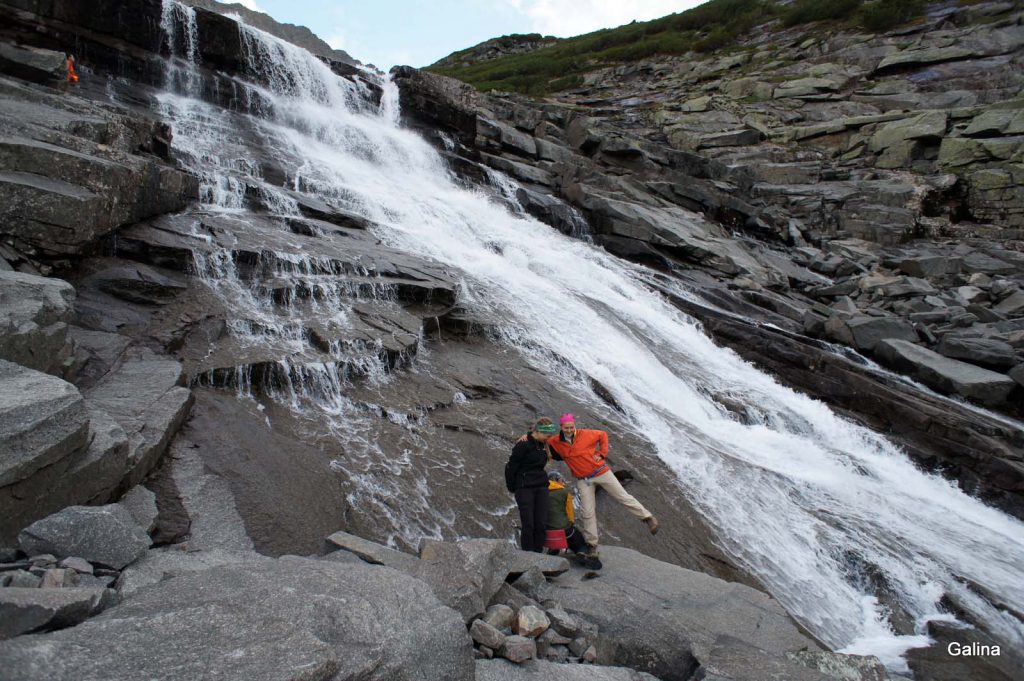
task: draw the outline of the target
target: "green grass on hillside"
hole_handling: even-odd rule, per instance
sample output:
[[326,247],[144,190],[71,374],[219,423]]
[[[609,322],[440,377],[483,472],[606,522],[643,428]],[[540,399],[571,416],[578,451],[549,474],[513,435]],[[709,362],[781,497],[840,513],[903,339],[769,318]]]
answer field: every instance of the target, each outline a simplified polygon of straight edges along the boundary
[[647,22],[636,22],[613,29],[607,29],[561,41],[554,45],[523,54],[507,56],[470,65],[446,67],[435,65],[426,70],[464,80],[483,91],[494,89],[540,95],[574,86],[581,82],[581,74],[599,65],[636,61],[657,54],[673,55],[694,51],[708,51],[729,47],[742,32],[775,16],[775,4],[769,0],[712,0],[688,11]]
[[[854,22],[869,30],[883,31],[916,18],[924,12],[924,0],[798,0],[787,7],[780,7],[772,0],[710,0],[704,4],[684,12],[645,22],[637,22],[560,41],[553,45],[525,53],[505,56],[464,66],[458,63],[458,58],[471,53],[472,48],[455,53],[446,59],[453,66],[431,65],[426,70],[467,82],[481,91],[500,90],[540,96],[577,87],[583,83],[583,74],[601,66],[633,62],[656,55],[677,55],[689,52],[709,52],[728,49],[736,44],[738,37],[760,24],[778,17],[786,27],[817,21]],[[519,36],[503,36],[500,40],[515,41]]]

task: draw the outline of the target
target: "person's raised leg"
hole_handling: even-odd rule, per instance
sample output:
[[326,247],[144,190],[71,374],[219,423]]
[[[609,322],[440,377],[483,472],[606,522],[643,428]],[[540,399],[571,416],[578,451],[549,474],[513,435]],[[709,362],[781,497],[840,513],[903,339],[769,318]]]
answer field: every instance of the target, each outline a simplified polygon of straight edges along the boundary
[[624,506],[635,516],[646,522],[651,533],[656,534],[658,527],[657,520],[637,499],[627,492],[612,472],[609,471],[593,479],[594,487],[599,486],[603,489],[616,501]]

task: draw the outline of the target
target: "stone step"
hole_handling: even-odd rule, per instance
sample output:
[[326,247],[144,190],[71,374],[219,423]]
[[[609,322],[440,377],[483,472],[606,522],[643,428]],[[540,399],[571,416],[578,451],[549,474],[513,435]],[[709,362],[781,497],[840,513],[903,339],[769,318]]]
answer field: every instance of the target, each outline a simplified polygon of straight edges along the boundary
[[150,471],[162,455],[174,434],[186,418],[193,401],[192,392],[183,386],[184,376],[181,364],[177,361],[143,356],[126,360],[85,393],[89,402],[107,413],[124,429],[128,439],[127,471],[123,483],[124,490],[137,485]]
[[123,428],[108,415],[91,405],[88,410],[89,418],[88,441],[86,446],[39,470],[13,484],[0,488],[0,516],[3,520],[0,530],[0,541],[9,541],[24,527],[67,506],[108,502],[117,494],[127,470],[128,440]]
[[72,385],[61,379],[0,359],[0,485],[6,486],[30,476],[37,471],[87,446],[89,421],[85,402],[80,392]]

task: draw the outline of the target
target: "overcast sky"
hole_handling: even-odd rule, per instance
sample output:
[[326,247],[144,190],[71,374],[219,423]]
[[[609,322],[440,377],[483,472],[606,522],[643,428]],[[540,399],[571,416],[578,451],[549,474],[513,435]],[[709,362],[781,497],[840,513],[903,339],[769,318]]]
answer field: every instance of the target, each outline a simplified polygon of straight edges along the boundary
[[387,69],[396,64],[426,66],[451,53],[491,38],[512,33],[537,33],[566,37],[624,24],[634,20],[649,20],[698,5],[704,0],[238,0],[244,5],[267,13],[279,21],[307,26],[334,47],[345,50],[357,59]]

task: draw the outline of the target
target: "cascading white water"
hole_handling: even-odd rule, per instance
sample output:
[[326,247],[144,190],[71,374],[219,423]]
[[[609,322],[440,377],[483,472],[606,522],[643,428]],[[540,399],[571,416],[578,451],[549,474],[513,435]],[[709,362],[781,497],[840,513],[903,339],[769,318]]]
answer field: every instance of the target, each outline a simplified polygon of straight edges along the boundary
[[[695,322],[651,291],[644,272],[580,240],[571,239],[522,214],[511,212],[485,194],[461,188],[426,141],[398,125],[397,89],[386,81],[380,109],[368,108],[353,86],[307,52],[254,29],[241,28],[259,83],[247,83],[262,104],[248,121],[285,169],[292,188],[331,200],[370,219],[383,242],[460,270],[475,306],[504,321],[497,330],[503,341],[517,348],[536,366],[583,396],[592,395],[588,378],[600,380],[623,408],[632,427],[653,445],[659,457],[678,474],[680,488],[713,525],[724,548],[757,576],[797,619],[828,645],[846,651],[878,655],[894,669],[902,669],[901,652],[927,643],[926,636],[894,634],[872,587],[880,580],[922,631],[928,620],[952,618],[939,603],[945,593],[1012,645],[1024,646],[1022,623],[977,594],[970,582],[1019,610],[1024,610],[1024,524],[962,493],[954,484],[918,470],[901,450],[881,436],[838,417],[824,405],[784,387],[730,351],[715,346]],[[244,144],[209,138],[198,119],[226,114],[181,92],[163,95],[164,112],[175,128],[174,148],[209,188],[261,183]],[[741,424],[707,394],[714,392],[742,401],[754,417]],[[244,193],[231,191],[227,201],[211,188],[203,197],[210,208],[244,208]],[[347,412],[324,398],[322,411],[344,420]]]

